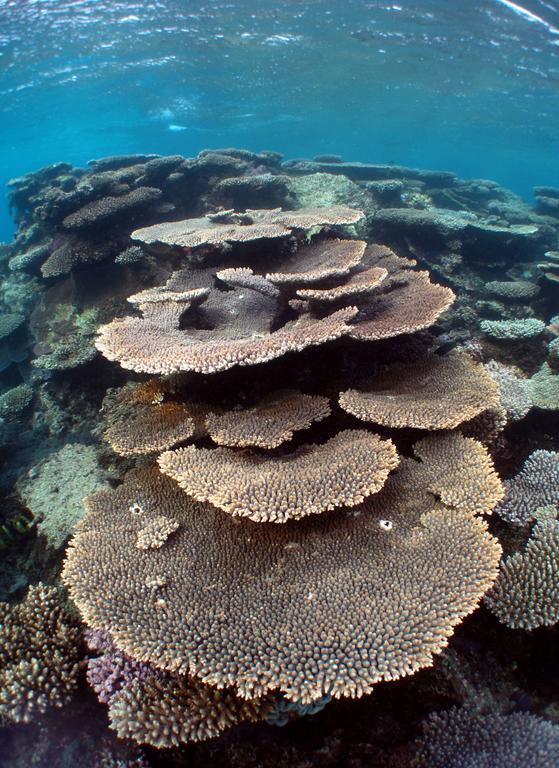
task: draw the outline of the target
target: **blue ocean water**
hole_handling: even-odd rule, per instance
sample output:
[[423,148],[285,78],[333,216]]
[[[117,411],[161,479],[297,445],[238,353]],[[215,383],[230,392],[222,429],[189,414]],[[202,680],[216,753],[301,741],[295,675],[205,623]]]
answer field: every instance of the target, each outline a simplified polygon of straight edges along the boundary
[[[228,2],[103,0],[0,0],[0,187],[13,177],[61,159],[76,164],[107,154],[145,152],[193,154],[205,147],[234,146],[277,149],[290,158],[332,152],[353,160],[384,162],[448,169],[466,177],[490,177],[528,197],[533,184],[554,184],[559,176],[559,8],[548,0],[528,0],[521,5],[505,0],[402,0],[393,3],[364,0],[232,0]],[[9,239],[13,227],[4,203],[0,213],[0,238]]]

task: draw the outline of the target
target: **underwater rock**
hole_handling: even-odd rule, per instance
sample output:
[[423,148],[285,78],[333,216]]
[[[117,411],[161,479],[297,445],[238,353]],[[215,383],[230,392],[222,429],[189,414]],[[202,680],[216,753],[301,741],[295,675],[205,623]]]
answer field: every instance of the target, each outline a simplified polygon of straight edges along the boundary
[[44,371],[63,371],[79,367],[91,361],[97,354],[94,344],[94,339],[99,322],[97,309],[93,308],[80,310],[72,303],[65,285],[60,284],[44,294],[31,315],[30,328],[35,340],[33,366]]
[[390,179],[379,181],[371,181],[362,183],[363,188],[367,190],[372,196],[377,206],[385,208],[397,207],[403,205],[402,196],[406,187],[403,181],[395,179]]
[[88,161],[88,165],[96,172],[109,171],[147,163],[148,162],[162,157],[156,154],[132,154],[130,155],[114,155]]
[[541,214],[555,217],[559,217],[559,188],[544,186],[538,186],[533,189],[537,205],[536,206],[536,210]]
[[[392,179],[410,179],[422,181],[431,186],[452,186],[457,177],[453,173],[445,171],[437,171],[418,169],[394,165],[370,164],[355,162],[321,162],[313,161],[315,168],[309,172],[320,172],[336,174],[341,174],[354,181],[374,181]],[[309,169],[294,161],[283,164],[291,171],[308,173]]]
[[237,210],[243,210],[247,208],[266,207],[272,208],[276,207],[289,208],[297,207],[290,186],[292,181],[288,176],[267,174],[259,174],[247,176],[227,178],[221,180],[216,184],[211,197],[212,201],[219,205]]
[[32,512],[38,523],[38,529],[46,538],[49,546],[55,549],[61,549],[84,513],[82,501],[85,496],[93,492],[107,487],[107,474],[99,467],[96,449],[92,446],[75,443],[68,443],[42,460],[19,479],[17,486],[22,499]]
[[323,173],[316,173],[290,178],[288,188],[297,208],[329,206],[342,204],[362,210],[367,214],[373,207],[372,197],[363,189],[343,175],[335,176]]

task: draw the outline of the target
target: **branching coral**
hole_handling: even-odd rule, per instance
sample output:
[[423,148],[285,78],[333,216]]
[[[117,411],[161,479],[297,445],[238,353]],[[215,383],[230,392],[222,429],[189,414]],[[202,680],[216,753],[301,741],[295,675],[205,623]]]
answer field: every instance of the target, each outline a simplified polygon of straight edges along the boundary
[[501,517],[509,522],[522,525],[530,522],[534,517],[535,510],[540,507],[551,505],[559,506],[559,453],[542,450],[533,451],[525,462],[521,470],[516,476],[505,483],[506,489],[506,496],[495,510]]
[[80,632],[76,622],[64,605],[64,600],[58,589],[40,584],[30,587],[24,601],[13,606],[0,602],[0,716],[15,722],[29,722],[52,706],[61,707],[68,701],[77,686]]
[[107,632],[87,630],[86,637],[89,647],[96,655],[89,658],[87,676],[100,701],[107,704],[110,724],[120,737],[159,748],[167,748],[218,736],[222,731],[243,720],[259,720],[266,716],[274,704],[271,696],[253,700],[241,699],[230,690],[219,690],[188,676],[179,676],[159,670],[150,664],[137,661],[116,648]]
[[120,738],[132,739],[141,744],[148,744],[158,748],[167,748],[190,742],[195,742],[215,737],[238,722],[262,720],[271,708],[271,700],[264,698],[247,700],[239,697],[229,689],[221,690],[207,685],[192,677],[180,676],[152,676],[144,680],[134,681],[113,699],[109,708],[110,724]]
[[480,323],[481,330],[486,334],[491,337],[498,340],[513,341],[533,338],[542,334],[545,330],[545,323],[539,319],[531,318],[526,319],[512,320],[485,320]]
[[498,579],[485,599],[486,604],[502,623],[511,628],[533,629],[537,627],[555,625],[559,620],[559,520],[538,521],[524,551],[518,552],[502,561]]
[[518,712],[512,714],[484,713],[473,710],[454,708],[431,716],[423,724],[423,734],[418,744],[418,763],[421,768],[463,768],[471,766],[477,768],[510,768],[514,766],[524,766],[532,768],[554,768],[559,760],[559,726],[527,713]]
[[530,380],[521,376],[519,372],[496,361],[492,360],[484,366],[487,371],[498,384],[500,392],[500,402],[506,413],[508,420],[515,421],[522,419],[529,411],[533,404],[532,398],[530,392]]

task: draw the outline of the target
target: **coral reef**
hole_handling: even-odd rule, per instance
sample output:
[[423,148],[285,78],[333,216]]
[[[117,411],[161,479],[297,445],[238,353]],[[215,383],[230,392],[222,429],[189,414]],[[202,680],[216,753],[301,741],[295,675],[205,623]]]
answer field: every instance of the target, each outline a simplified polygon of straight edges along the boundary
[[[60,163],[11,181],[8,194],[18,229],[13,242],[0,250],[0,442],[4,464],[0,518],[2,588],[14,603],[2,608],[13,656],[0,664],[4,692],[0,748],[13,768],[34,763],[121,766],[278,766],[411,767],[421,721],[427,719],[419,753],[424,765],[551,765],[557,761],[555,696],[557,561],[558,346],[557,299],[559,236],[556,189],[537,188],[535,208],[489,179],[463,180],[449,172],[350,162],[331,155],[285,162],[278,153],[221,148],[191,158],[140,154],[99,158],[83,169]],[[33,586],[24,602],[15,603],[26,584],[58,579],[64,544],[73,533],[62,574],[88,628],[88,659],[55,587]],[[14,629],[40,599],[48,607],[25,635]],[[100,707],[77,674],[80,658]],[[77,710],[62,706],[77,686]],[[123,745],[147,744],[145,755]]]
[[281,461],[245,451],[241,454],[227,448],[205,449],[192,446],[163,453],[158,460],[161,471],[178,482],[188,495],[201,502],[209,502],[232,515],[246,517],[257,522],[283,522],[343,506],[352,507],[363,501],[365,497],[379,490],[398,462],[396,450],[393,444],[365,431],[345,430],[321,445],[307,445],[301,450],[283,456]]

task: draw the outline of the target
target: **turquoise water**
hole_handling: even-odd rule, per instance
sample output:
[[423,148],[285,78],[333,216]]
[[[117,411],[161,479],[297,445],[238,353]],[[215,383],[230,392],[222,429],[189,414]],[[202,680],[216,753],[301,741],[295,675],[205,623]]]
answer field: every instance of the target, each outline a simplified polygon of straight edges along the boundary
[[[333,152],[349,159],[443,168],[465,177],[490,177],[528,197],[534,184],[554,184],[559,174],[559,10],[554,2],[531,0],[521,8],[505,0],[367,2],[363,0],[300,2],[262,0],[146,2],[90,0],[0,0],[1,131],[0,182],[61,159],[80,165],[93,157],[116,153],[145,152],[193,154],[205,147],[240,146],[256,149],[272,148],[294,157]],[[1,207],[0,236],[8,239],[12,227],[5,207]]]

